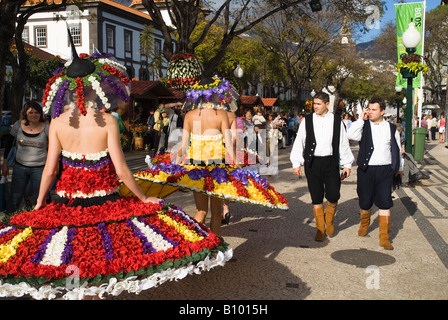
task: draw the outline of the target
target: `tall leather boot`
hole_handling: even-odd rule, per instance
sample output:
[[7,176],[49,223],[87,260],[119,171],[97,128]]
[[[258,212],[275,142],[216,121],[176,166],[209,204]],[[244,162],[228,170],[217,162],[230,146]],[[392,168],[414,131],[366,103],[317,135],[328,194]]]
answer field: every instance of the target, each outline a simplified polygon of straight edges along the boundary
[[324,241],[325,237],[325,224],[324,209],[321,205],[321,207],[313,207],[313,210],[315,218],[317,231],[315,238],[316,241]]
[[337,206],[337,201],[336,203],[332,203],[327,201],[325,211],[325,218],[326,232],[328,236],[332,237],[334,233],[334,229],[333,220],[336,210]]
[[379,232],[380,246],[387,250],[393,250],[394,248],[391,244],[389,240],[390,219],[390,216],[384,216],[380,215],[379,218]]
[[358,235],[363,237],[367,235],[368,228],[370,224],[371,209],[367,210],[360,209],[360,226],[358,231]]

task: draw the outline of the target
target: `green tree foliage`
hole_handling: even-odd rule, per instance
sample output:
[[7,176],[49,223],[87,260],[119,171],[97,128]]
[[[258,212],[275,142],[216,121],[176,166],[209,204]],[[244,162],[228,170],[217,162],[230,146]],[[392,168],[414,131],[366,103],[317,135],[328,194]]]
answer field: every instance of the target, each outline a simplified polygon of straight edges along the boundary
[[446,81],[447,77],[446,68],[448,64],[448,5],[441,5],[427,13],[426,20],[425,52],[424,56],[425,62],[429,68],[428,75],[425,80],[425,89],[429,90],[432,94],[433,102],[445,109],[445,113],[448,114],[448,109],[446,87]]

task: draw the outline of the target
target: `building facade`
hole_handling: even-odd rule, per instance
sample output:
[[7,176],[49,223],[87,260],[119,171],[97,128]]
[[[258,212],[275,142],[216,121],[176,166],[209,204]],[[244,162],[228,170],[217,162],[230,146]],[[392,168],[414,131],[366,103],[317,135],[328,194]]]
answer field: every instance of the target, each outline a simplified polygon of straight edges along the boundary
[[111,0],[84,1],[81,7],[70,5],[60,11],[36,13],[29,18],[23,33],[23,40],[28,43],[52,54],[57,55],[66,60],[71,60],[71,48],[67,27],[70,31],[78,54],[83,53],[92,54],[96,50],[100,52],[112,53],[119,62],[127,67],[129,77],[144,80],[156,80],[166,75],[167,63],[162,57],[160,66],[156,70],[150,66],[150,57],[146,56],[140,45],[140,38],[145,26],[149,26],[153,40],[153,50],[151,57],[162,55],[163,37],[151,19],[149,15],[127,5]]

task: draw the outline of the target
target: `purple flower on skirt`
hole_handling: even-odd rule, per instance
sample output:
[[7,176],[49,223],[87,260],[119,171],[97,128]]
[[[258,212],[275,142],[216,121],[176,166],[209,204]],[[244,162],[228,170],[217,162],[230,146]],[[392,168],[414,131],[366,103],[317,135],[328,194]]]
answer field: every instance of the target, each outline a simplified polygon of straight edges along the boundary
[[248,186],[248,181],[247,177],[249,172],[243,169],[238,168],[234,170],[228,173],[243,184],[244,186]]
[[208,172],[207,170],[203,169],[193,169],[187,173],[190,179],[194,180],[198,180],[207,176]]
[[215,181],[220,184],[228,181],[227,172],[224,168],[222,168],[216,167],[210,171],[210,174]]

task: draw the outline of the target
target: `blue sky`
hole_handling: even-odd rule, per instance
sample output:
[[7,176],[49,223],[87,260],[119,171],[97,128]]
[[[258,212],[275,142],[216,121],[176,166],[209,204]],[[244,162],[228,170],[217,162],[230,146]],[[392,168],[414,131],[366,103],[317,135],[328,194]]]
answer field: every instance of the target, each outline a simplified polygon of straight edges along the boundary
[[[379,25],[380,29],[370,29],[369,32],[361,36],[356,42],[359,43],[367,42],[373,39],[380,34],[382,26],[386,26],[387,22],[391,21],[395,21],[395,9],[393,5],[400,2],[396,0],[386,0],[386,4],[387,8],[385,13],[381,19]],[[440,4],[440,0],[426,0],[426,12],[430,11],[435,8]],[[405,3],[423,2],[424,1],[415,1],[417,0],[412,1],[406,0]]]

